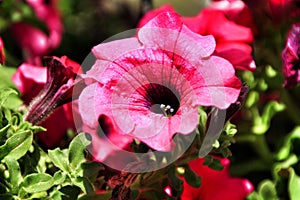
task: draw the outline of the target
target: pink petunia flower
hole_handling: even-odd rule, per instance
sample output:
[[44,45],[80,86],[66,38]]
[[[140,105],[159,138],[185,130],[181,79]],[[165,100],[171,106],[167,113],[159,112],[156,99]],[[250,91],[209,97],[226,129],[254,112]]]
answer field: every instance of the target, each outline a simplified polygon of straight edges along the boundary
[[246,179],[232,177],[230,176],[229,167],[230,163],[228,159],[223,158],[219,160],[224,167],[224,169],[220,171],[214,170],[208,167],[203,165],[204,159],[198,159],[191,161],[188,163],[190,167],[197,175],[201,177],[202,184],[199,188],[195,188],[191,186],[184,180],[184,187],[183,192],[181,198],[183,200],[224,200],[240,200],[244,199],[252,192],[254,188],[250,181]]
[[211,55],[215,49],[215,39],[211,36],[202,36],[191,31],[182,22],[179,15],[174,12],[164,12],[152,19],[139,30],[136,37],[100,44],[92,49],[97,61],[85,76],[90,85],[84,89],[79,98],[79,109],[84,123],[91,127],[97,127],[99,116],[104,115],[109,118],[119,134],[123,134],[139,140],[156,150],[163,151],[170,151],[173,147],[172,138],[176,133],[189,134],[194,130],[198,123],[198,106],[216,106],[221,109],[225,109],[237,100],[241,87],[241,82],[235,75],[234,67],[225,59]]
[[282,59],[283,65],[282,67],[283,73],[285,77],[285,81],[283,85],[286,88],[293,88],[296,84],[300,82],[300,62],[299,58],[300,52],[300,23],[295,23],[297,24],[293,24],[287,36],[286,46],[285,47],[282,53]]
[[[201,35],[213,35],[216,41],[216,48],[213,54],[222,57],[230,61],[233,66],[238,69],[254,71],[256,67],[255,63],[252,57],[252,49],[251,45],[253,42],[253,35],[251,29],[247,27],[238,24],[234,21],[227,17],[229,15],[235,18],[232,13],[230,15],[227,11],[227,16],[225,15],[225,12],[218,9],[208,8],[203,8],[198,15],[194,17],[182,17],[184,24],[193,31]],[[139,27],[140,27],[146,23],[151,19],[159,14],[159,13],[167,11],[174,12],[174,9],[170,5],[166,5],[154,10],[149,12],[140,20]]]
[[5,59],[4,46],[2,38],[0,36],[0,64],[4,64],[5,63]]
[[[59,96],[64,98],[62,99],[54,101],[56,105],[56,109],[50,107],[51,105],[45,105],[46,103],[42,101],[45,97],[47,93],[47,87],[53,79],[49,78],[49,76],[51,69],[41,66],[37,66],[26,63],[23,63],[17,70],[15,74],[12,76],[12,80],[20,91],[25,104],[27,105],[31,104],[26,119],[31,122],[35,124],[39,124],[48,130],[45,132],[40,132],[38,136],[41,142],[47,147],[53,147],[59,145],[62,139],[65,135],[67,130],[71,129],[75,130],[75,126],[74,122],[76,117],[75,113],[73,117],[74,108],[75,110],[73,103],[65,103],[72,99],[67,98],[62,95]],[[80,65],[70,60],[65,56],[61,58],[55,58],[59,61],[65,66],[69,66],[70,69],[78,72]],[[51,66],[57,75],[55,76],[65,76],[66,73],[61,74],[62,70],[55,66]],[[52,89],[57,87],[57,82],[59,86],[64,83],[63,79],[55,80]],[[53,96],[58,93],[52,93],[52,99],[51,97],[51,93],[48,92],[50,98],[47,102],[54,99],[55,100]],[[49,107],[52,113],[49,117],[47,114]],[[39,107],[35,106],[38,102],[43,104]],[[78,115],[76,121],[80,120]],[[46,106],[42,111],[41,109]],[[48,119],[43,119],[47,116],[47,118]],[[30,109],[32,112],[30,115]],[[63,105],[59,107],[59,105]]]

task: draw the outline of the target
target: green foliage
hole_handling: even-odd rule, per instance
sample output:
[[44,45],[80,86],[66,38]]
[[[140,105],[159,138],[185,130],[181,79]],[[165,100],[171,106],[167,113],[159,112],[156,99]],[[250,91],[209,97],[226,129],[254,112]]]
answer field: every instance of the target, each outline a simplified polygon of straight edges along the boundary
[[82,133],[76,136],[70,144],[68,149],[59,149],[49,150],[47,154],[38,146],[34,142],[33,138],[35,133],[44,129],[42,127],[34,126],[27,122],[23,121],[22,114],[4,106],[6,101],[11,94],[15,94],[15,91],[11,89],[5,89],[1,91],[0,100],[0,156],[1,160],[0,167],[0,199],[75,199],[80,196],[91,195],[95,193],[91,180],[94,181],[98,173],[94,173],[98,171],[102,168],[98,163],[90,162],[86,161],[86,154],[85,149],[90,143],[90,137],[86,134]]

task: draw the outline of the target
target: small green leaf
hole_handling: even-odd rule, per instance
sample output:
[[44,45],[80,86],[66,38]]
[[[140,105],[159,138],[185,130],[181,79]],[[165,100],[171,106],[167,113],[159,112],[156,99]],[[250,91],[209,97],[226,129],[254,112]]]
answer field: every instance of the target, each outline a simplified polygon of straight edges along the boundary
[[201,177],[200,177],[196,174],[190,169],[189,165],[186,165],[184,166],[185,170],[184,177],[187,183],[193,187],[198,188],[201,186]]
[[4,106],[3,105],[7,100],[10,95],[15,94],[17,95],[18,94],[14,89],[10,88],[3,88],[5,89],[1,89],[0,92],[0,107]]
[[7,140],[4,145],[0,146],[0,160],[7,156],[11,156],[16,160],[17,160],[26,154],[26,153],[29,149],[32,143],[33,137],[33,135],[31,131],[22,131],[24,132],[20,132],[13,135],[8,139]]
[[22,176],[21,175],[19,163],[12,157],[8,157],[10,156],[6,157],[5,157],[4,161],[7,166],[9,174],[9,181],[11,186],[11,190],[13,194],[17,194],[19,188],[19,184],[22,180]]
[[22,183],[22,186],[25,191],[29,193],[38,193],[43,191],[47,191],[49,189],[53,186],[53,179],[51,175],[44,173],[32,173],[34,174],[27,175],[24,179]]
[[81,163],[85,162],[86,161],[84,153],[85,148],[91,143],[91,140],[89,135],[85,133],[81,133],[75,137],[71,142],[69,148],[69,160],[71,167],[75,170],[79,168]]
[[[45,191],[41,191],[43,192],[36,193],[30,196],[30,199],[41,199],[48,196],[48,193]],[[48,199],[47,197],[46,199]]]
[[285,109],[285,105],[283,104],[281,104],[275,101],[270,101],[265,107],[263,111],[262,116],[258,116],[260,115],[254,117],[254,125],[252,128],[253,133],[257,134],[258,135],[264,134],[269,128],[270,126],[270,122],[274,115],[279,112],[283,111]]
[[274,183],[269,180],[264,180],[266,181],[261,182],[259,186],[259,190],[258,191],[261,197],[266,200],[272,199],[273,200],[277,200],[278,198],[276,193],[276,189]]
[[5,138],[8,130],[11,126],[12,125],[8,124],[6,126],[0,129],[0,140],[4,139],[4,136]]
[[297,174],[293,171],[295,170],[291,168],[289,169],[290,173],[290,177],[289,179],[288,190],[290,195],[290,199],[293,200],[299,200],[300,194],[300,189],[299,191],[300,185],[300,177],[296,175]]
[[70,173],[71,171],[70,169],[68,160],[66,155],[63,151],[58,148],[57,148],[53,150],[48,150],[48,154],[50,158],[54,165],[63,171],[68,172]]
[[70,185],[62,187],[59,191],[63,194],[62,196],[64,197],[61,199],[68,200],[72,200],[77,199],[79,194],[80,194],[80,188],[79,188],[76,186],[71,186]]
[[277,157],[278,160],[284,160],[288,158],[291,153],[292,149],[292,140],[296,139],[300,139],[300,126],[296,126],[293,131],[286,136],[284,143],[281,148],[278,152],[276,157]]
[[65,180],[66,178],[66,174],[60,171],[58,171],[54,174],[53,179],[53,185],[58,185],[62,184]]
[[85,162],[81,164],[81,169],[83,169],[76,174],[83,177],[87,177],[90,180],[92,181],[96,179],[97,176],[99,171],[105,169],[103,165],[98,162]]
[[90,194],[94,193],[94,189],[92,184],[91,183],[87,178],[83,177],[77,177],[75,181],[76,182],[73,182],[74,185],[78,187],[86,194]]

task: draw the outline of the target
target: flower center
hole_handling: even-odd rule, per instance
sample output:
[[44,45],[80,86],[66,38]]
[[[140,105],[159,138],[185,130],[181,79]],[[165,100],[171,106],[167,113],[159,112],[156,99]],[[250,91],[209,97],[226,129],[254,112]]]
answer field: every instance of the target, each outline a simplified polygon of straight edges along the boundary
[[143,87],[144,91],[145,101],[146,106],[148,107],[150,111],[157,114],[161,114],[168,117],[175,115],[179,108],[180,104],[180,98],[179,94],[177,90],[172,88],[172,87],[169,88],[165,86],[158,84],[148,84]]

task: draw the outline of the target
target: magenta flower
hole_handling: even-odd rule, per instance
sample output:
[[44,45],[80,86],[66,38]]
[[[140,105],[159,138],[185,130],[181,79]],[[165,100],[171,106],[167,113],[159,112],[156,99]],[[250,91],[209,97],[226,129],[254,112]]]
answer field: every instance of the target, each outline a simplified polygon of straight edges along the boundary
[[48,30],[48,34],[31,24],[25,22],[21,22],[15,23],[11,26],[11,30],[15,40],[19,46],[25,50],[26,59],[28,63],[37,65],[41,65],[41,61],[40,57],[46,55],[53,50],[59,46],[62,37],[63,27],[58,9],[56,7],[57,1],[51,1],[47,3],[43,0],[27,0],[27,2],[33,9],[38,19],[43,22],[46,26]]
[[24,22],[20,22],[12,25],[11,28],[12,33],[17,44],[22,47],[27,54],[25,54],[27,62],[31,64],[39,65],[41,64],[40,57],[49,53],[51,49],[49,48],[48,41],[48,37],[44,32],[30,24]]
[[300,62],[299,58],[300,52],[300,23],[295,23],[291,28],[287,36],[286,46],[285,47],[282,53],[283,69],[283,73],[285,77],[285,81],[283,85],[286,88],[291,88],[295,86],[296,84],[300,82]]
[[47,2],[48,1],[42,0],[27,0],[27,3],[32,7],[35,12],[35,13],[38,18],[39,19],[45,23],[49,31],[49,48],[52,49],[56,48],[60,43],[61,41],[63,29],[64,29],[61,20],[60,14],[57,6],[58,2],[58,0],[51,0]]
[[211,56],[215,48],[215,39],[211,36],[202,36],[191,31],[182,22],[179,15],[173,12],[164,12],[152,19],[139,30],[136,37],[100,44],[92,49],[97,60],[85,77],[90,85],[84,89],[79,98],[79,109],[84,123],[91,127],[98,127],[98,117],[103,115],[109,118],[119,134],[123,134],[142,141],[155,150],[168,151],[173,147],[172,138],[176,133],[189,134],[194,130],[198,123],[198,106],[215,106],[221,109],[225,109],[237,100],[241,87],[241,82],[235,75],[234,67],[226,60],[216,56]]
[[197,159],[189,162],[189,166],[195,173],[201,177],[201,184],[200,188],[195,188],[191,186],[184,180],[184,189],[181,198],[183,200],[240,200],[244,199],[252,192],[254,188],[251,182],[246,179],[231,177],[229,170],[230,161],[225,158],[222,159],[220,159],[221,163],[224,167],[224,169],[220,171],[217,171],[203,165],[204,159]]
[[[27,63],[23,63],[12,77],[13,81],[21,93],[23,101],[27,106],[35,98],[41,100],[42,98],[41,91],[46,90],[47,80],[47,74],[50,67],[53,67],[53,70],[58,72],[61,70],[55,66],[48,66],[49,68],[41,66],[35,66]],[[38,133],[38,137],[41,142],[44,146],[48,148],[58,146],[69,128],[75,130],[75,125],[74,123],[76,115],[76,111],[74,111],[74,105],[70,102],[59,107],[54,110],[53,113],[39,124],[48,130],[47,131]],[[74,66],[78,70],[80,66],[76,63],[70,60],[65,56],[60,59],[56,58],[58,60],[59,60],[67,66]],[[28,113],[27,119],[34,123],[39,123],[29,118],[33,115]],[[35,114],[41,117],[43,112],[35,113]],[[35,102],[39,102],[36,99]],[[30,107],[34,107],[33,105]]]
[[4,46],[2,38],[0,36],[0,64],[4,64],[5,63],[5,59]]

